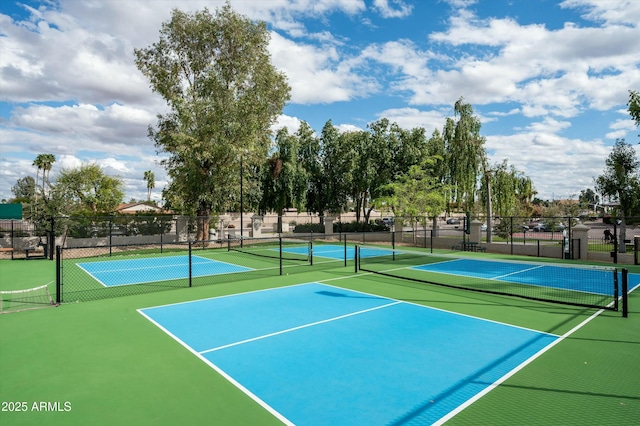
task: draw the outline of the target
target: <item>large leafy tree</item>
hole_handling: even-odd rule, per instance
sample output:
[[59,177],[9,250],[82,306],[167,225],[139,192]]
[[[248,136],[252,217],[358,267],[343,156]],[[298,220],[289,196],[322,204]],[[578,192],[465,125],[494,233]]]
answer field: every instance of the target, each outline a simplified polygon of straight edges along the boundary
[[326,207],[325,180],[322,165],[322,149],[319,137],[316,136],[313,130],[306,121],[302,121],[301,125],[296,133],[299,139],[299,156],[301,164],[307,175],[307,184],[305,200],[305,207],[307,212],[314,212],[322,216]]
[[263,202],[262,209],[266,211],[276,211],[278,215],[278,231],[282,232],[282,215],[285,208],[303,209],[308,182],[308,175],[303,166],[298,135],[290,135],[286,127],[277,131],[275,151],[267,161],[267,165],[264,169],[263,180]]
[[442,134],[446,144],[449,182],[453,188],[452,198],[458,206],[463,205],[468,212],[473,208],[482,161],[485,156],[484,143],[485,139],[480,134],[481,124],[479,120],[473,113],[473,107],[461,98],[454,104],[454,119],[448,117]]
[[352,160],[353,154],[351,146],[345,143],[345,135],[340,133],[330,120],[324,124],[320,137],[320,140],[322,148],[321,163],[325,181],[325,196],[323,200],[324,208],[332,214],[341,213],[348,203],[350,186],[350,182],[352,171]]
[[636,127],[640,126],[640,92],[632,90],[629,91],[628,111],[635,123]]
[[624,239],[626,238],[626,219],[633,216],[640,216],[640,162],[633,146],[626,143],[624,139],[618,139],[605,162],[606,167],[602,175],[598,176],[595,181],[596,187],[596,191],[600,192],[603,196],[615,200],[619,203],[618,214],[622,222],[620,237],[621,242],[620,246],[621,252],[625,251]]
[[85,164],[79,167],[70,169],[63,169],[56,178],[54,190],[56,196],[64,200],[66,204],[66,214],[85,214],[112,213],[124,198],[124,185],[121,178],[109,176],[96,164]]
[[446,193],[448,188],[441,181],[436,172],[438,163],[442,161],[440,157],[434,156],[425,158],[420,165],[411,165],[406,172],[401,174],[392,182],[385,186],[385,190],[390,195],[379,198],[377,202],[390,206],[396,215],[402,217],[413,226],[427,216],[436,217],[446,208]]
[[[170,109],[169,113],[159,114],[156,128],[150,128],[149,135],[161,152],[166,152],[169,156],[163,163],[167,170],[170,182],[163,195],[171,207],[204,217],[227,206],[232,195],[240,192],[237,176],[242,156],[246,166],[266,158],[270,142],[270,127],[280,113],[291,92],[285,76],[272,65],[268,51],[269,34],[265,22],[253,22],[235,12],[228,3],[212,15],[207,9],[190,14],[173,9],[170,21],[162,24],[159,41],[144,49],[135,49],[136,65],[150,81],[151,88],[165,99]],[[209,220],[198,221],[197,238],[204,239],[208,234]]]
[[14,198],[10,200],[13,203],[21,203],[25,206],[30,206],[33,201],[35,192],[35,179],[31,176],[27,176],[17,180],[15,185],[11,189],[12,194],[13,192]]
[[361,203],[365,221],[368,221],[376,199],[385,195],[386,185],[394,181],[401,175],[405,174],[411,166],[420,165],[428,154],[429,149],[423,128],[416,128],[409,130],[403,129],[396,123],[391,123],[385,118],[369,124],[370,135],[367,146],[359,151],[364,158],[358,161],[365,166],[357,175],[366,177],[365,185],[366,191],[361,192],[363,197]]

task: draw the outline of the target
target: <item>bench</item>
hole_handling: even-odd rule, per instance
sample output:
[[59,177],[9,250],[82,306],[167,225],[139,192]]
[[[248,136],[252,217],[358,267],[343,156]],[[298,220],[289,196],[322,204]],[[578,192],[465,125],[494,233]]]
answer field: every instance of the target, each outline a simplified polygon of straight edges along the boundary
[[46,247],[43,252],[43,253],[36,256],[32,254],[30,256],[30,253],[32,253],[36,251],[36,247],[27,247],[23,250],[25,251],[25,260],[34,259],[45,259],[46,257]]
[[482,252],[486,252],[486,248],[485,246],[481,246],[477,243],[473,242],[459,242],[451,247],[451,250],[456,251],[461,251]]
[[14,249],[10,247],[6,248],[0,248],[0,253],[6,252],[11,254],[11,258],[13,261],[14,254],[13,256]]

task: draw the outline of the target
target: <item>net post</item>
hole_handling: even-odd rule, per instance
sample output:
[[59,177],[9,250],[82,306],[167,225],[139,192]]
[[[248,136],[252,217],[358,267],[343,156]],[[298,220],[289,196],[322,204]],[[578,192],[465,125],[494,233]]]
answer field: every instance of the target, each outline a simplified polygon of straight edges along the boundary
[[430,253],[433,253],[433,245],[434,233],[434,229],[431,229],[430,234]]
[[189,240],[188,245],[188,269],[189,283],[189,287],[192,287],[192,244],[191,240]]
[[283,273],[283,266],[282,262],[283,258],[282,254],[283,250],[282,243],[282,238],[280,233],[278,238],[279,240],[279,265],[280,275],[284,274]]
[[618,270],[616,267],[613,271],[614,291],[614,310],[618,311],[619,307],[618,305],[619,301],[619,287],[618,274]]
[[347,248],[346,237],[343,243],[344,247],[344,267],[347,267]]
[[58,244],[55,249],[56,251],[56,304],[60,306],[61,300],[61,289],[62,285],[61,280],[61,248]]
[[310,266],[313,266],[313,241],[309,241],[308,245],[309,259]]
[[628,315],[628,269],[624,268],[622,270],[622,284],[621,288],[622,296],[622,316],[627,319]]
[[359,264],[360,254],[359,256],[360,250],[360,246],[356,245],[355,247],[354,256],[354,272],[357,273],[359,269]]

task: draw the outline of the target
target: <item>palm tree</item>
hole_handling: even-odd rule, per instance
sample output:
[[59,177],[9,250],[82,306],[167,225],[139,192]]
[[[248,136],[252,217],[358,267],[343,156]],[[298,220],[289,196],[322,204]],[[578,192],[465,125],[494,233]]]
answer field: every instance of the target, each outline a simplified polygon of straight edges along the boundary
[[150,170],[144,172],[144,179],[147,183],[147,201],[150,201],[151,194],[151,190],[155,187],[155,178],[154,173]]
[[[42,169],[42,184],[41,189],[44,197],[45,184],[49,182],[49,174],[53,164],[56,160],[55,155],[51,154],[39,154],[36,158],[32,164],[38,168],[37,172],[36,181],[38,183],[39,174]],[[36,202],[37,200],[37,190],[36,192]]]
[[43,181],[42,188],[44,197],[45,185],[45,181],[48,187],[50,186],[49,177],[52,166],[56,159],[54,154],[42,154],[43,160],[42,159]]

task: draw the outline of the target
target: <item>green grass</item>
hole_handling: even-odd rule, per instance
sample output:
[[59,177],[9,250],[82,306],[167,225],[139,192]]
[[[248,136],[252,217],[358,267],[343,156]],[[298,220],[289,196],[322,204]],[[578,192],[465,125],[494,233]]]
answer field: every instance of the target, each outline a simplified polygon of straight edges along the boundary
[[[355,278],[351,266],[314,269],[308,272],[94,301],[64,304],[57,307],[0,315],[0,400],[4,402],[26,402],[30,410],[34,402],[70,402],[71,410],[67,412],[0,412],[0,425],[103,425],[126,424],[146,425],[205,424],[234,425],[277,425],[279,421],[207,365],[136,312],[140,308],[306,282],[327,280],[331,284],[562,335],[569,332],[597,311],[461,291],[359,273]],[[511,424],[569,425],[632,424],[640,417],[640,291],[630,294],[630,318],[622,318],[620,312],[604,312],[561,341],[527,366],[449,421],[450,425]],[[0,290],[34,287],[53,281],[55,277],[54,261],[11,261],[0,261]],[[631,272],[640,273],[640,267],[630,267]]]

